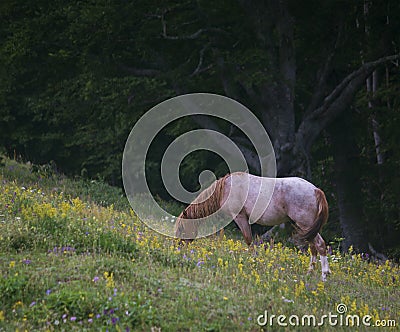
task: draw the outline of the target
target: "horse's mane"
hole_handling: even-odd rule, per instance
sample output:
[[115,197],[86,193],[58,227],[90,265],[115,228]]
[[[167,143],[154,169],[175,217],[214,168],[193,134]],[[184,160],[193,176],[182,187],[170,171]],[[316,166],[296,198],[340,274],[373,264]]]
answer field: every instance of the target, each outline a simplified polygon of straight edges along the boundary
[[197,196],[189,206],[182,212],[181,217],[185,219],[195,219],[204,218],[216,212],[220,208],[223,198],[225,185],[225,181],[229,174],[226,174],[224,177],[215,181],[207,188]]

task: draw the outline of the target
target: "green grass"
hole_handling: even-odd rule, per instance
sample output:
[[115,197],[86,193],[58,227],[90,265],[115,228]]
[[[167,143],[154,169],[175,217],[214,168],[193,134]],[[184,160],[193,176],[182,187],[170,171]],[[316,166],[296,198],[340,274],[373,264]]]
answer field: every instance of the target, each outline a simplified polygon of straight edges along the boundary
[[[399,325],[399,267],[389,261],[382,265],[364,260],[358,255],[334,253],[329,259],[333,273],[325,284],[320,279],[320,265],[314,273],[306,274],[309,257],[295,248],[279,243],[261,243],[251,248],[247,247],[235,230],[198,240],[185,247],[179,247],[176,241],[158,234],[146,228],[129,208],[120,190],[98,182],[74,180],[54,175],[47,167],[35,167],[4,159],[0,170],[0,331],[54,331],[59,330],[94,331],[235,331],[288,330],[274,320],[272,326],[259,327],[256,319],[267,310],[268,315],[302,316],[313,314],[319,319],[324,314],[337,314],[336,307],[339,303],[347,304],[348,314],[371,315],[371,324],[379,320],[395,320]],[[337,331],[350,330],[351,327],[330,326],[326,320],[320,330]],[[358,331],[375,329],[359,326]],[[309,328],[291,327],[296,330]]]

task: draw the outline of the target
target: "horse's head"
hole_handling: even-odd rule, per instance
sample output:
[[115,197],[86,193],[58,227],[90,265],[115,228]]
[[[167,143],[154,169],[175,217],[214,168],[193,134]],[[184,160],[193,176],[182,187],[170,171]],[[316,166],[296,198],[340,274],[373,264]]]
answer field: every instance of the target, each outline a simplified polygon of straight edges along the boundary
[[175,225],[175,236],[180,239],[184,242],[191,242],[196,238],[197,234],[197,226],[196,221],[192,220],[187,216],[186,211],[185,209],[181,214],[177,217]]

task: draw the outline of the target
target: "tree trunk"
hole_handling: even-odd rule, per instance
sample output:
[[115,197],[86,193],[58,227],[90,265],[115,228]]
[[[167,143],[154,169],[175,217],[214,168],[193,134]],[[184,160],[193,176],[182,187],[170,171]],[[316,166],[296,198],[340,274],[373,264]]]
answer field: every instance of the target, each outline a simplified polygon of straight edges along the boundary
[[[329,76],[333,69],[333,60],[337,50],[336,43],[317,73],[315,89],[312,94],[311,101],[296,127],[295,110],[296,61],[294,40],[294,21],[289,12],[287,1],[270,0],[265,2],[249,1],[241,1],[244,11],[253,24],[254,34],[268,55],[270,74],[273,78],[257,85],[242,84],[233,78],[237,68],[229,68],[219,55],[217,63],[220,68],[222,85],[227,96],[243,102],[248,105],[252,105],[270,136],[275,152],[278,176],[299,176],[307,179],[311,179],[310,161],[311,147],[323,129],[345,110],[349,108],[355,95],[371,74],[379,65],[399,58],[398,54],[393,56],[383,57],[375,61],[365,63],[348,75],[327,95]],[[247,154],[252,157],[248,160],[253,172],[260,168],[254,155]],[[274,31],[274,38],[271,38],[271,31]],[[233,86],[240,87],[236,90]]]
[[378,73],[376,69],[371,76],[366,79],[367,92],[369,93],[368,108],[372,111],[371,122],[372,129],[375,146],[376,157],[378,165],[382,165],[384,161],[384,157],[381,148],[382,141],[379,132],[379,123],[376,118],[374,110],[375,99],[378,85]]
[[346,252],[351,245],[359,252],[367,252],[368,248],[368,233],[366,230],[365,219],[363,212],[361,186],[359,175],[359,153],[355,139],[352,130],[350,120],[350,115],[345,114],[336,119],[329,128],[334,160],[336,189],[340,223],[344,238],[343,248]]

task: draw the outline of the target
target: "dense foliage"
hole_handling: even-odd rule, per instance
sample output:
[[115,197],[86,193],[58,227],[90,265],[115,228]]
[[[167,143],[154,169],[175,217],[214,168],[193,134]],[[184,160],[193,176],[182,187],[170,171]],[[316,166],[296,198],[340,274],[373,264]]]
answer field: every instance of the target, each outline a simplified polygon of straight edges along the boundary
[[[293,83],[295,122],[299,124],[308,111],[339,85],[344,77],[365,63],[385,56],[399,53],[399,26],[400,6],[398,1],[310,1],[306,4],[295,1],[287,1],[288,14],[275,0],[261,3],[237,1],[84,1],[74,2],[62,0],[26,2],[7,0],[0,4],[0,146],[10,156],[18,156],[36,163],[52,163],[53,167],[64,173],[102,179],[116,185],[121,185],[121,157],[125,141],[132,126],[142,114],[162,100],[181,93],[205,91],[230,95],[250,108],[261,120],[268,105],[265,86],[277,86],[286,79],[278,65],[285,65],[284,56],[295,59]],[[336,121],[326,125],[312,145],[310,163],[313,181],[327,191],[331,206],[330,238],[341,237],[339,219],[346,214],[377,249],[395,253],[400,226],[398,169],[400,158],[397,145],[399,141],[400,109],[399,95],[400,83],[398,62],[394,60],[376,68],[376,89],[367,91],[365,84],[359,88],[355,99]],[[222,176],[226,170],[222,161],[211,153],[199,152],[185,159],[181,169],[186,186],[192,190],[198,186],[197,175],[206,165]],[[181,133],[199,125],[187,119],[173,124],[160,134],[149,156],[149,167],[157,174],[164,145]],[[159,177],[155,176],[149,181],[153,192],[167,199]],[[286,105],[270,105],[279,117]],[[349,201],[360,212],[347,210],[344,201]],[[290,175],[296,172],[283,166],[281,175]],[[233,129],[223,123],[220,128],[227,133]],[[379,154],[374,136],[380,135]],[[345,187],[344,178],[353,188]],[[365,245],[358,243],[359,248],[365,251]],[[377,163],[378,154],[384,161]],[[358,179],[353,187],[352,179]]]

